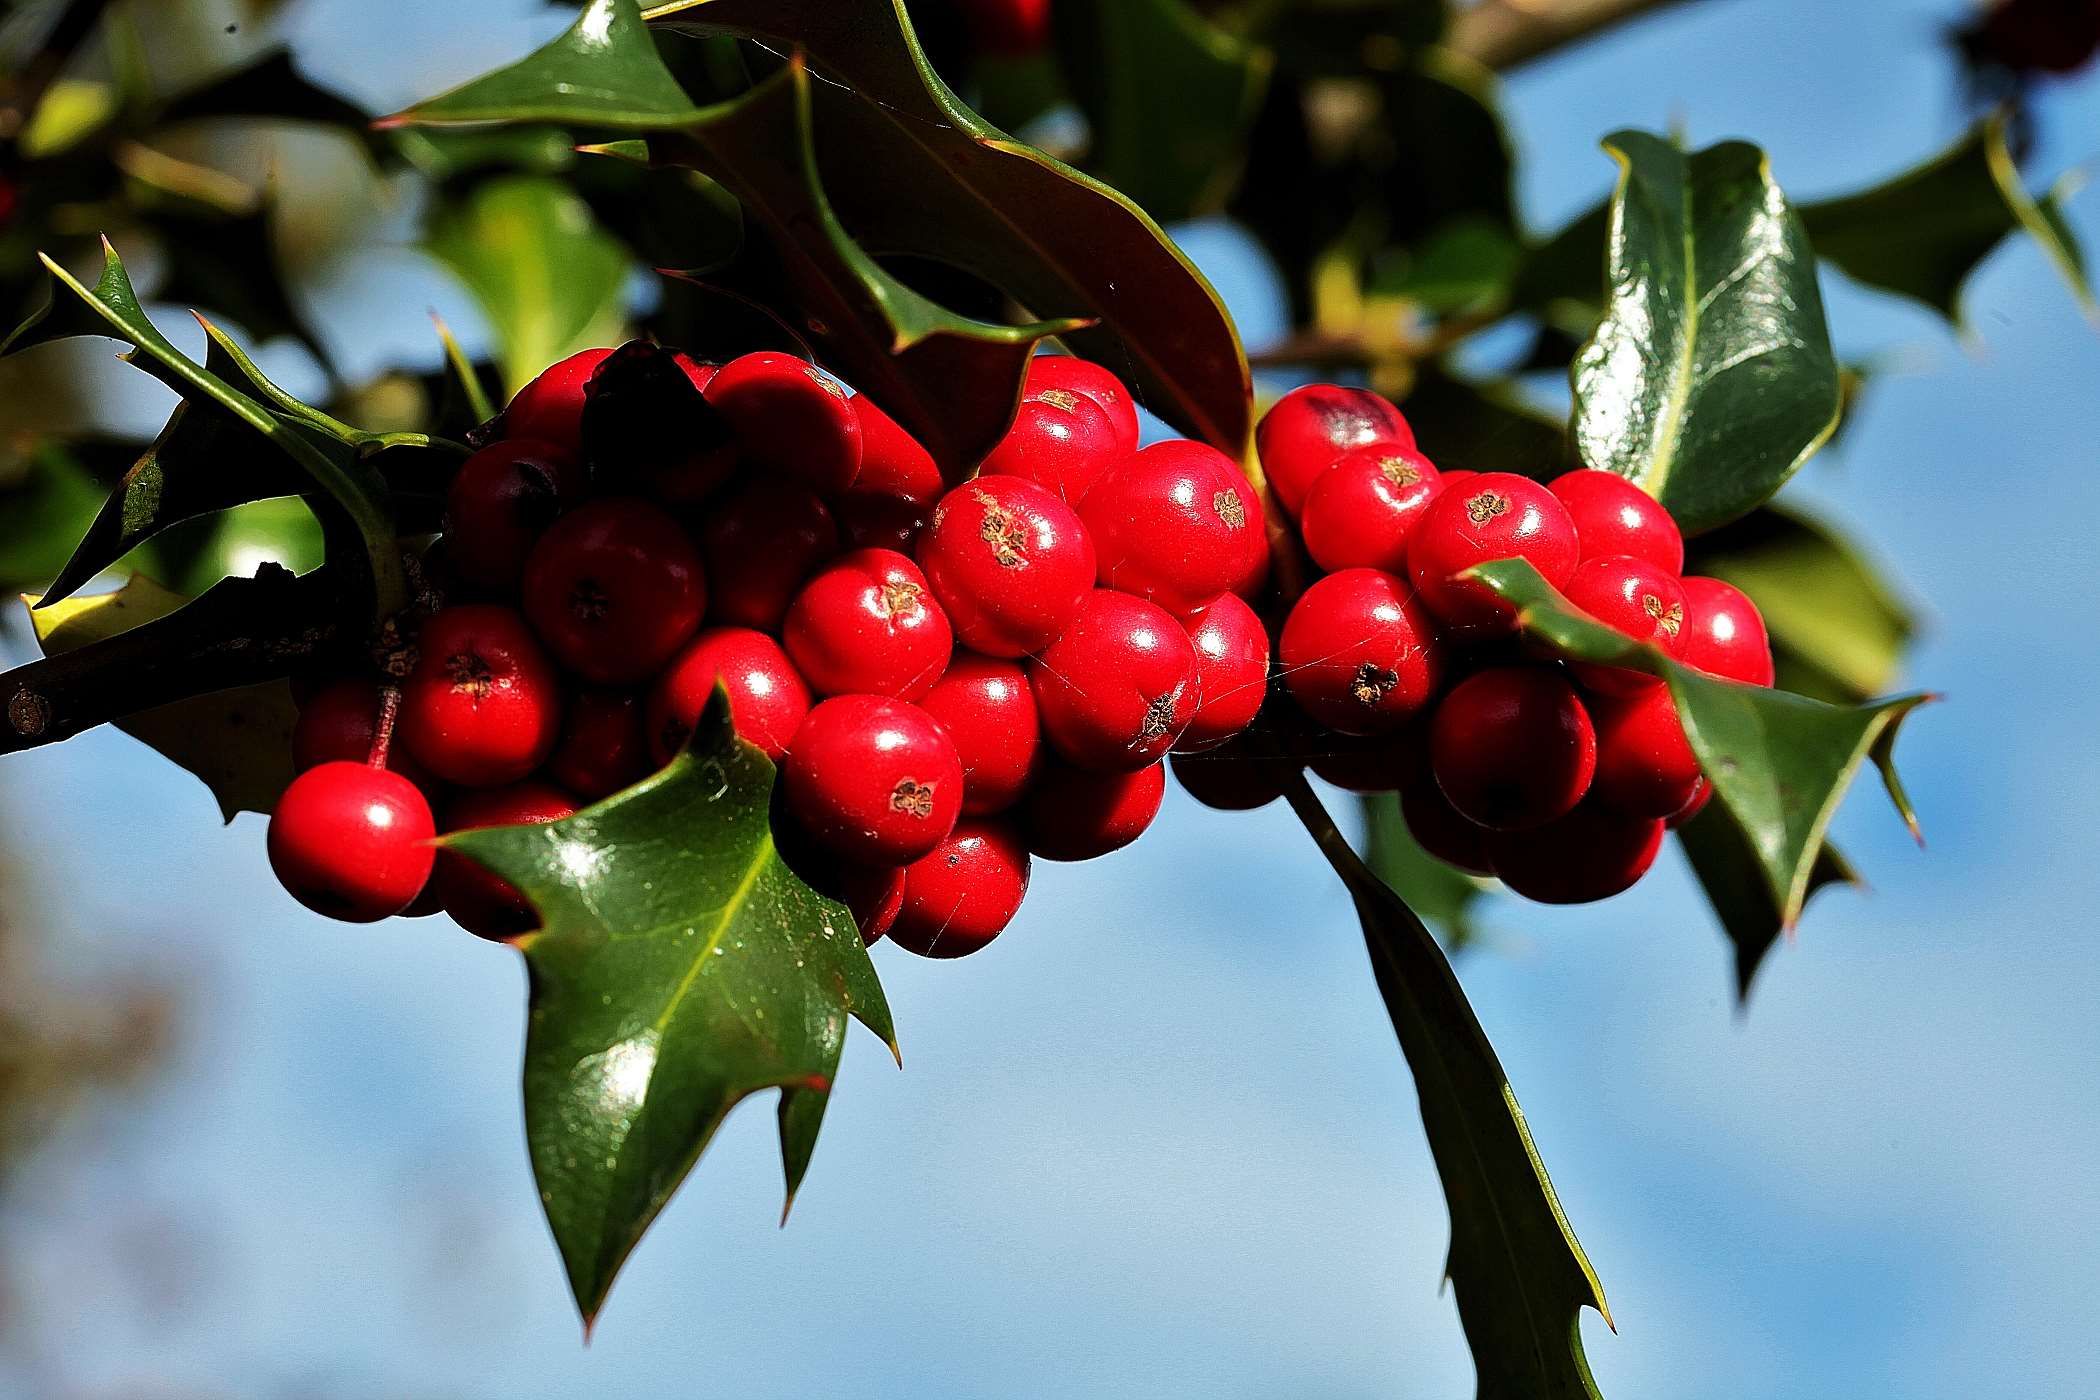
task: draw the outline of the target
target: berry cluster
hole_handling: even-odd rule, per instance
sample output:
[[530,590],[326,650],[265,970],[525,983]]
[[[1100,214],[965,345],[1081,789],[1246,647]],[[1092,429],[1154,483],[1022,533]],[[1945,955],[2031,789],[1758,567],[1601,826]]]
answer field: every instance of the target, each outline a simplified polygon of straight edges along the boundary
[[716,368],[641,342],[572,356],[524,387],[453,482],[431,571],[445,598],[421,623],[413,665],[396,688],[361,675],[307,687],[294,745],[300,771],[270,822],[270,857],[285,887],[316,910],[353,921],[440,910],[484,937],[526,932],[535,915],[518,893],[465,859],[428,846],[436,831],[557,820],[640,779],[678,753],[719,682],[737,732],[780,766],[774,826],[782,854],[808,881],[851,907],[863,933],[929,956],[959,956],[988,944],[1016,913],[1032,859],[1089,860],[1134,841],[1160,808],[1166,754],[1222,746],[1253,722],[1268,686],[1270,636],[1248,601],[1265,586],[1269,557],[1262,505],[1231,459],[1199,443],[1168,440],[1140,450],[1132,396],[1108,370],[1067,356],[1034,360],[1015,423],[971,481],[949,490],[926,450],[870,400],[798,358],[755,352]]
[[[1488,561],[1520,557],[1595,619],[1712,675],[1770,686],[1774,667],[1762,618],[1746,596],[1718,579],[1683,576],[1684,540],[1667,511],[1628,481],[1604,471],[1575,470],[1545,485],[1515,474],[1438,469],[1420,450],[1398,409],[1366,390],[1315,384],[1286,395],[1262,420],[1256,440],[1274,497],[1294,519],[1319,576],[1289,610],[1278,644],[1282,685],[1315,728],[1298,751],[1319,775],[1355,791],[1397,791],[1410,832],[1436,858],[1546,903],[1600,900],[1632,886],[1654,861],[1666,825],[1693,816],[1710,796],[1666,686],[1647,674],[1596,665],[1565,666],[1525,650],[1512,607],[1466,571]],[[1197,798],[1230,808],[1257,805],[1274,794],[1275,766],[1176,763]]]

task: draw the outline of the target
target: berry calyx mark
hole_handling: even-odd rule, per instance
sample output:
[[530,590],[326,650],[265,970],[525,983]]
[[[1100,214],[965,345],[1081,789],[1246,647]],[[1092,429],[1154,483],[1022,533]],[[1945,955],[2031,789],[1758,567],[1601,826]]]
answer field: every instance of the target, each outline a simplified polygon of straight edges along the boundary
[[450,655],[444,662],[445,670],[454,690],[460,692],[477,701],[486,696],[494,689],[494,672],[481,657],[472,653],[461,652]]
[[602,620],[610,609],[610,598],[594,579],[584,579],[578,581],[569,593],[568,604],[571,612],[579,621],[594,622]]
[[1507,497],[1492,491],[1484,491],[1466,500],[1465,504],[1470,521],[1475,526],[1485,525],[1491,520],[1508,512],[1511,504]]
[[1351,682],[1351,692],[1355,699],[1367,706],[1375,706],[1399,684],[1400,677],[1397,671],[1368,661],[1361,664]]
[[1027,531],[1022,521],[986,493],[980,492],[976,495],[983,508],[979,536],[991,547],[995,561],[1003,568],[1018,568],[1027,565]]
[[1037,391],[1031,397],[1049,403],[1068,413],[1073,412],[1077,407],[1080,396],[1075,392],[1063,389],[1052,388]]
[[922,783],[915,779],[907,777],[900,780],[893,789],[889,801],[890,810],[918,819],[931,818],[934,809],[935,789],[933,784]]
[[1643,594],[1642,599],[1643,609],[1647,616],[1655,621],[1658,628],[1672,638],[1678,637],[1682,627],[1684,612],[1682,604],[1672,603],[1666,609],[1661,600],[1653,594]]
[[878,598],[878,607],[885,618],[894,618],[902,614],[915,614],[922,609],[922,591],[918,585],[905,580],[892,580],[884,583]]
[[1178,714],[1178,705],[1185,686],[1177,685],[1174,689],[1150,701],[1133,743],[1133,747],[1160,739],[1173,731]]
[[1400,457],[1384,457],[1379,462],[1379,471],[1390,484],[1397,488],[1411,487],[1421,481],[1421,473],[1413,464]]
[[1246,515],[1243,503],[1236,489],[1227,488],[1216,493],[1213,499],[1213,508],[1218,517],[1230,528],[1237,529],[1245,525]]

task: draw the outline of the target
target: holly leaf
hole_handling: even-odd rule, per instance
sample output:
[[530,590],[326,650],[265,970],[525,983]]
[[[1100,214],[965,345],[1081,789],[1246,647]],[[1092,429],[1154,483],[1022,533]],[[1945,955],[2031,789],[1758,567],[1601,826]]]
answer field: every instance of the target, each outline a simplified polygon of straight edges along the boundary
[[959,266],[1006,291],[1033,315],[1094,322],[1066,337],[1074,349],[1128,378],[1143,403],[1175,427],[1237,456],[1251,429],[1251,395],[1245,356],[1221,299],[1150,217],[1119,193],[995,129],[960,101],[930,68],[901,0],[683,0],[648,11],[651,22],[682,31],[736,34],[784,51],[801,48],[822,79],[813,95],[820,178],[837,218],[863,246]]
[[768,825],[774,766],[730,729],[726,693],[716,690],[685,753],[654,777],[562,822],[457,833],[445,843],[491,869],[525,893],[542,915],[542,928],[517,939],[530,973],[531,997],[523,1080],[528,1143],[543,1203],[586,1325],[595,1319],[619,1268],[737,1102],[764,1088],[782,1089],[779,1127],[789,1201],[802,1179],[839,1060],[849,1013],[895,1047],[888,1006],[849,911],[808,888],[778,857]]
[[[1740,827],[1725,814],[1709,808],[1678,829],[1677,837],[1733,948],[1735,980],[1739,1004],[1746,1004],[1754,978],[1787,926]],[[1832,885],[1859,885],[1859,879],[1852,865],[1836,848],[1825,843],[1816,854],[1803,900]]]
[[1807,235],[1755,146],[1731,141],[1689,154],[1650,134],[1628,131],[1609,137],[1604,147],[1622,166],[1609,217],[1606,285],[1610,290],[1601,321],[1573,364],[1573,437],[1585,465],[1624,475],[1663,502],[1689,535],[1727,523],[1767,500],[1834,431],[1840,407],[1839,371],[1829,340]]
[[[204,782],[213,794],[227,823],[240,811],[270,812],[294,775],[290,738],[297,714],[287,681],[277,680],[225,689],[138,711],[115,720],[115,727],[145,743]],[[172,614],[191,600],[143,575],[136,575],[118,591],[49,602],[25,595],[36,637],[45,656],[63,656]]]
[[54,441],[40,440],[22,463],[20,472],[0,481],[0,588],[12,590],[46,583],[64,567],[71,542],[79,537],[84,523],[92,519],[104,492],[71,454]]
[[[1836,706],[1785,692],[1720,680],[1673,661],[1655,646],[1634,640],[1590,617],[1561,596],[1527,561],[1511,558],[1479,566],[1470,572],[1515,606],[1527,641],[1559,659],[1627,668],[1660,677],[1669,685],[1688,740],[1716,794],[1708,809],[1727,814],[1754,855],[1762,883],[1783,928],[1793,927],[1813,886],[1829,821],[1864,759],[1884,760],[1899,724],[1930,696],[1911,695],[1860,706]],[[1890,796],[1908,822],[1912,818],[1899,786],[1889,781]]]
[[349,130],[369,145],[367,112],[338,94],[314,84],[298,68],[287,49],[276,48],[237,68],[218,74],[174,98],[156,114],[161,125],[193,120],[246,118],[310,123]]
[[1599,1400],[1580,1340],[1579,1311],[1590,1306],[1611,1321],[1600,1282],[1568,1223],[1508,1079],[1442,950],[1422,919],[1353,852],[1299,775],[1294,776],[1285,793],[1351,894],[1362,922],[1376,980],[1416,1083],[1421,1113],[1451,1213],[1452,1235],[1446,1269],[1476,1366],[1478,1400]]
[[1378,877],[1439,933],[1445,945],[1454,951],[1473,941],[1471,907],[1484,891],[1484,885],[1426,852],[1407,829],[1396,793],[1365,794],[1361,800],[1365,823],[1364,859]]

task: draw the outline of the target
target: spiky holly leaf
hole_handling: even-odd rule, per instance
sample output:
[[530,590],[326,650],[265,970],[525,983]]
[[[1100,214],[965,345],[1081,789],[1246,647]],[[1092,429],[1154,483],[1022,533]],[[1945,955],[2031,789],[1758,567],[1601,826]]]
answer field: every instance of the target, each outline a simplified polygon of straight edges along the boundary
[[782,1089],[779,1127],[789,1200],[803,1177],[852,1015],[895,1048],[890,1013],[851,914],[809,888],[778,857],[768,821],[774,765],[730,728],[726,693],[716,691],[687,750],[657,776],[559,823],[457,833],[446,844],[491,868],[526,894],[542,915],[542,929],[517,939],[530,971],[531,1001],[523,1080],[528,1143],[543,1202],[585,1321],[595,1318],[621,1265],[737,1101],[764,1088]]
[[[1733,948],[1735,983],[1739,1003],[1747,1003],[1752,984],[1765,959],[1786,929],[1782,913],[1739,826],[1726,813],[1709,808],[1677,830],[1678,840]],[[1842,853],[1826,842],[1816,854],[1803,900],[1832,885],[1859,885],[1857,872]]]
[[[1912,695],[1860,706],[1836,706],[1780,691],[1720,680],[1677,663],[1653,645],[1638,642],[1592,618],[1562,597],[1523,559],[1484,564],[1472,572],[1517,608],[1526,640],[1563,659],[1627,668],[1660,677],[1669,685],[1689,741],[1716,794],[1708,810],[1727,814],[1754,855],[1764,888],[1783,928],[1794,925],[1815,882],[1828,823],[1863,761],[1872,758],[1891,776],[1885,760],[1897,726],[1929,696]],[[1898,784],[1887,784],[1900,813],[1915,829],[1915,820]]]
[[1607,298],[1601,323],[1573,361],[1573,438],[1585,464],[1626,476],[1665,504],[1688,534],[1715,528],[1765,502],[1835,430],[1840,402],[1839,370],[1829,340],[1808,237],[1756,146],[1730,141],[1690,154],[1646,132],[1624,131],[1604,143],[1621,168],[1607,228]]

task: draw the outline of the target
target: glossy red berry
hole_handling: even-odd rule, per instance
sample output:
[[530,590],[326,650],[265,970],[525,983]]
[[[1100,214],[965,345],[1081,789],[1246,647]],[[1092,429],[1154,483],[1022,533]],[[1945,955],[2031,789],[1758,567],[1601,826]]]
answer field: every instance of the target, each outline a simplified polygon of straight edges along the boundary
[[906,881],[905,869],[895,867],[845,867],[838,898],[846,904],[866,945],[879,941],[893,928],[903,907]]
[[580,467],[568,452],[547,442],[508,438],[472,454],[461,466],[447,491],[444,535],[447,558],[457,578],[475,591],[492,596],[509,596],[516,592],[526,559],[539,536],[581,495],[586,481]]
[[1294,517],[1299,514],[1314,481],[1350,449],[1369,446],[1414,448],[1415,436],[1403,415],[1389,401],[1366,389],[1315,383],[1288,392],[1265,414],[1257,428],[1257,449],[1267,480],[1279,503]]
[[1139,449],[1140,427],[1135,403],[1126,385],[1111,371],[1096,363],[1070,355],[1040,354],[1029,360],[1023,397],[1040,397],[1053,390],[1075,393],[1089,399],[1105,411],[1115,429],[1118,444],[1125,453]]
[[782,802],[778,786],[771,822],[776,851],[787,866],[814,890],[847,906],[865,945],[875,943],[887,933],[901,908],[904,880],[901,866],[867,866],[843,860],[812,838]]
[[1041,650],[1069,628],[1093,587],[1096,573],[1095,552],[1088,532],[1070,506],[1047,488],[1019,477],[988,476],[954,489],[941,499],[918,546],[917,559],[962,644],[990,655],[1014,658]]
[[1266,627],[1255,611],[1235,595],[1224,594],[1214,600],[1186,627],[1195,655],[1192,712],[1188,724],[1174,748],[1178,752],[1196,752],[1223,744],[1253,723],[1266,697],[1271,649]]
[[953,650],[953,629],[917,565],[896,551],[869,548],[841,556],[811,578],[790,607],[783,630],[788,655],[813,690],[820,695],[871,694],[914,700],[928,693],[946,668]]
[[720,368],[718,364],[698,361],[684,351],[674,351],[672,358],[697,390],[704,391]]
[[546,774],[563,788],[588,802],[602,799],[639,781],[654,768],[643,730],[643,708],[640,697],[628,691],[587,690],[571,695],[566,706],[561,738],[545,767]]
[[530,439],[551,443],[574,456],[581,453],[585,385],[600,363],[613,352],[612,346],[581,351],[553,364],[524,386],[510,402],[500,420],[505,438]]
[[861,428],[862,452],[860,468],[850,494],[889,497],[930,507],[946,489],[939,468],[922,444],[863,393],[851,399],[851,406]]
[[1488,831],[1459,814],[1434,783],[1417,783],[1401,793],[1401,814],[1410,834],[1426,853],[1463,872],[1484,877],[1493,873],[1488,852]]
[[[1677,578],[1646,561],[1629,556],[1610,556],[1583,560],[1562,588],[1568,600],[1606,625],[1638,641],[1651,643],[1670,655],[1680,655],[1687,610],[1684,589]],[[1663,685],[1660,678],[1632,669],[1585,663],[1574,667],[1577,676],[1590,690],[1610,694],[1631,694]]]
[[813,571],[839,553],[839,531],[831,510],[811,492],[786,482],[762,478],[752,480],[713,509],[698,532],[709,585],[709,621],[771,631],[778,630],[794,596]]
[[1379,570],[1350,568],[1316,581],[1291,609],[1280,640],[1279,656],[1284,683],[1301,708],[1318,723],[1346,735],[1371,735],[1394,732],[1427,705],[1440,686],[1444,671],[1444,653],[1434,623],[1404,579]]
[[817,842],[846,860],[875,866],[907,864],[934,849],[953,828],[961,810],[965,779],[955,745],[939,723],[913,704],[876,695],[847,695],[825,700],[812,709],[794,735],[781,771],[787,808]]
[[425,622],[417,641],[418,661],[403,685],[396,737],[420,765],[441,780],[472,787],[493,787],[518,781],[545,762],[559,738],[563,688],[552,663],[519,613],[500,606],[469,604],[443,608]]
[[843,385],[814,365],[780,352],[763,351],[741,356],[720,367],[707,386],[706,398],[733,426],[746,458],[768,471],[780,473],[824,496],[843,491],[853,484],[862,459],[861,422]]
[[[521,892],[480,864],[458,852],[443,849],[438,856],[434,878],[435,894],[447,913],[466,930],[482,938],[503,939],[527,932],[539,926],[539,914]],[[498,789],[458,794],[445,810],[446,832],[502,826],[540,824],[562,820],[574,813],[576,805],[568,793],[542,780],[529,780]]]
[[1430,727],[1430,760],[1437,785],[1459,814],[1478,825],[1504,830],[1526,829],[1550,822],[1572,810],[1589,789],[1596,765],[1596,739],[1590,718],[1573,686],[1557,672],[1544,666],[1512,666],[1483,670],[1454,687],[1438,706]]
[[1369,567],[1396,573],[1405,573],[1409,538],[1441,488],[1440,475],[1428,459],[1409,447],[1383,446],[1349,450],[1313,482],[1300,513],[1302,540],[1315,563],[1329,572],[1355,567]]
[[1267,805],[1282,795],[1284,785],[1296,765],[1291,761],[1259,749],[1244,735],[1216,748],[1197,753],[1174,753],[1169,760],[1173,775],[1182,788],[1202,806],[1222,811],[1252,811]]
[[[322,686],[301,703],[292,735],[293,766],[301,772],[328,762],[368,763],[376,747],[384,701],[380,684],[360,678],[344,678]],[[390,741],[385,766],[423,788],[430,786],[430,776],[407,754],[405,744]]]
[[975,816],[1007,809],[1020,798],[1040,768],[1041,746],[1037,706],[1024,669],[1015,661],[959,651],[938,683],[918,704],[944,726],[955,745],[966,776],[962,811]]
[[1029,853],[1039,858],[1064,862],[1090,861],[1131,844],[1149,827],[1161,807],[1165,786],[1165,767],[1158,762],[1129,773],[1092,772],[1053,762],[1038,776],[1018,810]]
[[1668,818],[1685,809],[1696,797],[1704,779],[1667,687],[1657,684],[1629,697],[1597,696],[1589,704],[1597,739],[1597,765],[1592,789],[1593,799],[1614,810],[1633,816]]
[[699,627],[707,600],[703,560],[679,523],[660,507],[632,497],[602,499],[577,508],[547,531],[528,560],[522,590],[523,609],[552,654],[567,670],[599,686],[634,684],[653,676]]
[[1660,848],[1665,825],[1659,820],[1621,815],[1596,803],[1585,803],[1555,822],[1521,831],[1490,833],[1487,852],[1497,875],[1512,891],[1538,902],[1554,904],[1588,903],[1607,898],[1632,887],[1652,865]]
[[1678,657],[1687,664],[1712,675],[1757,686],[1772,686],[1775,676],[1774,661],[1764,619],[1754,603],[1738,589],[1718,579],[1694,576],[1682,579],[1686,610],[1679,642]]
[[1639,557],[1674,577],[1683,573],[1684,541],[1674,520],[1659,502],[1624,477],[1608,471],[1585,469],[1566,473],[1549,482],[1549,489],[1566,507],[1576,527],[1582,560],[1621,555]]
[[1415,530],[1409,546],[1410,573],[1424,605],[1458,636],[1485,638],[1513,633],[1517,625],[1515,609],[1481,581],[1460,577],[1467,569],[1492,560],[1524,558],[1555,588],[1565,584],[1577,565],[1579,549],[1574,523],[1559,498],[1537,483],[1511,473],[1481,473],[1455,489],[1447,487],[1437,495]]
[[1011,826],[999,818],[968,818],[958,824],[953,834],[930,853],[906,867],[902,904],[889,933],[891,941],[909,952],[932,958],[959,958],[984,948],[1008,926],[1026,895],[1030,870],[1030,855]]
[[1129,454],[1109,412],[1088,396],[1069,390],[1049,389],[1022,399],[1013,425],[980,465],[980,475],[1019,477],[1043,486],[1075,507],[1084,500],[1103,473]]
[[1097,482],[1079,510],[1094,543],[1099,584],[1147,598],[1179,616],[1190,616],[1219,594],[1252,595],[1266,578],[1269,557],[1267,533],[1259,497],[1234,463],[1215,449],[1186,439],[1158,443],[1124,459]]
[[1124,593],[1099,588],[1089,595],[1073,625],[1054,643],[1026,663],[1046,739],[1057,753],[1077,766],[1100,772],[1132,772],[1162,758],[1184,731],[1193,712],[1194,650],[1181,624],[1157,605]]
[[1670,829],[1677,829],[1694,819],[1703,811],[1714,796],[1714,790],[1711,782],[1702,778],[1691,799],[1686,806],[1666,819],[1666,826]]
[[332,918],[353,922],[371,922],[402,912],[420,892],[432,872],[434,824],[428,803],[418,788],[399,774],[353,762],[326,762],[301,774],[285,789],[269,822],[267,845],[271,866],[284,887],[305,906]]
[[685,746],[718,681],[728,690],[732,729],[777,764],[813,702],[810,690],[778,642],[752,628],[706,628],[668,665],[649,691],[644,725],[650,753],[658,764],[669,762]]
[[966,23],[976,50],[986,55],[1010,58],[1024,58],[1039,53],[1048,45],[1051,35],[1051,0],[961,0],[957,7]]

